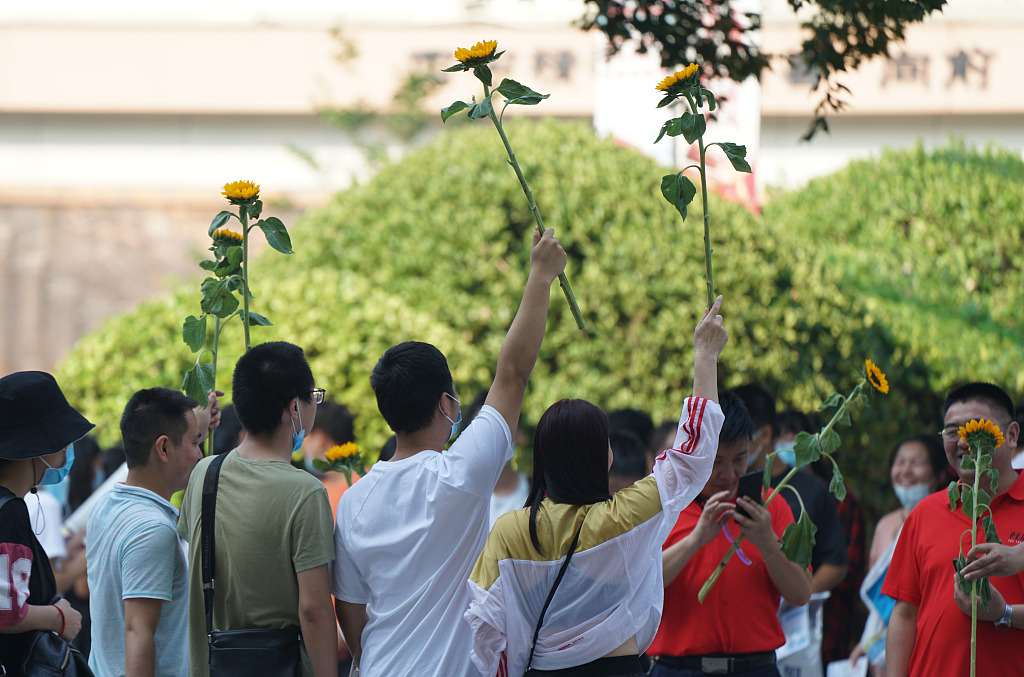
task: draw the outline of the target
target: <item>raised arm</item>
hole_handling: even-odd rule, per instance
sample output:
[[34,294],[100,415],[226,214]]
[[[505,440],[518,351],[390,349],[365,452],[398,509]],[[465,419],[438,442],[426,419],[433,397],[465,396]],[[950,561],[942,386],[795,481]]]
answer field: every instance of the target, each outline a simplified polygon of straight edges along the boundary
[[548,229],[542,234],[535,229],[531,251],[531,270],[525,288],[522,301],[501,348],[494,381],[484,404],[494,408],[504,417],[510,431],[514,431],[518,424],[525,389],[539,353],[545,330],[551,285],[554,280],[565,268],[567,257],[554,235],[552,229]]
[[710,310],[705,310],[704,316],[695,329],[694,336],[694,373],[693,396],[704,398],[718,403],[717,360],[728,339],[728,335],[723,325],[723,318],[718,314],[724,297],[718,296]]

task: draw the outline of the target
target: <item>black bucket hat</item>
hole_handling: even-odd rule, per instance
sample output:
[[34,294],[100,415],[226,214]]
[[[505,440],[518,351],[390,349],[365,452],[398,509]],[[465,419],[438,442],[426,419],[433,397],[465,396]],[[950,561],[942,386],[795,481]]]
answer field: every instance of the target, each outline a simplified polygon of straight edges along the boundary
[[95,426],[69,405],[53,376],[45,372],[28,371],[13,373],[0,379],[0,459],[25,459],[56,453],[84,436]]

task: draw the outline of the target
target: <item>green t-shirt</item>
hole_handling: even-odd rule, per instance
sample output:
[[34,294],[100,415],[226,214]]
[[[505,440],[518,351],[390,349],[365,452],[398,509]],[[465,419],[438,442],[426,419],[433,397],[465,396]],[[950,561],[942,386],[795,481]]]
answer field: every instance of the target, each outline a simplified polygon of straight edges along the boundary
[[[321,482],[311,475],[284,462],[246,460],[233,450],[223,463],[219,479],[214,532],[215,542],[215,591],[213,620],[214,630],[299,626],[297,573],[334,561],[333,520],[326,490]],[[177,526],[178,532],[189,544],[189,642],[190,676],[208,677],[209,661],[202,590],[201,549],[201,508],[203,480],[212,457],[201,460],[192,473],[185,493]],[[306,672],[310,674],[308,660],[303,649]]]

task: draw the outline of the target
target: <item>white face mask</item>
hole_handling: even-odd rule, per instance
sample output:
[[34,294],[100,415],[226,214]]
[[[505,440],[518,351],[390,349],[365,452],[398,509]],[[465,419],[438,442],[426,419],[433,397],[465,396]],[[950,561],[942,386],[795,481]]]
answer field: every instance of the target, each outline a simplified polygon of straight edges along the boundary
[[931,493],[931,487],[925,483],[907,486],[894,485],[894,491],[902,507],[909,511],[913,509],[919,502]]
[[762,452],[765,445],[761,443],[749,453],[748,460],[748,468],[750,468],[757,460]]

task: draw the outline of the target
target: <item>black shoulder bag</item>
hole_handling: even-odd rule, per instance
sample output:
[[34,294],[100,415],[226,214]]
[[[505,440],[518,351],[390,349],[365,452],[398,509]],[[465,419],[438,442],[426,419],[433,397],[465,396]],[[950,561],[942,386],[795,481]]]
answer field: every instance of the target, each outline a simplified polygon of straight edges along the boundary
[[302,631],[294,625],[283,629],[248,629],[221,631],[213,631],[214,575],[215,571],[214,530],[217,490],[220,471],[227,453],[216,457],[207,468],[203,483],[201,517],[201,543],[202,577],[206,624],[209,646],[209,664],[211,677],[239,677],[257,675],[264,677],[300,677],[302,668],[300,647]]
[[580,526],[576,532],[565,559],[550,590],[546,600],[539,615],[534,634],[528,661],[525,673],[529,674],[540,630],[543,624],[545,614],[551,603],[557,589],[568,567],[572,557],[577,547],[580,534],[583,525],[582,521]]
[[[54,631],[32,630],[14,635],[6,635],[5,640],[9,643],[18,642],[21,646],[18,657],[4,656],[4,662],[13,659],[5,665],[0,660],[0,675],[23,675],[27,677],[93,677],[86,659],[81,652]],[[14,495],[6,493],[0,497],[0,511]],[[55,604],[61,599],[58,595],[50,603]],[[49,566],[48,560],[44,566]]]

